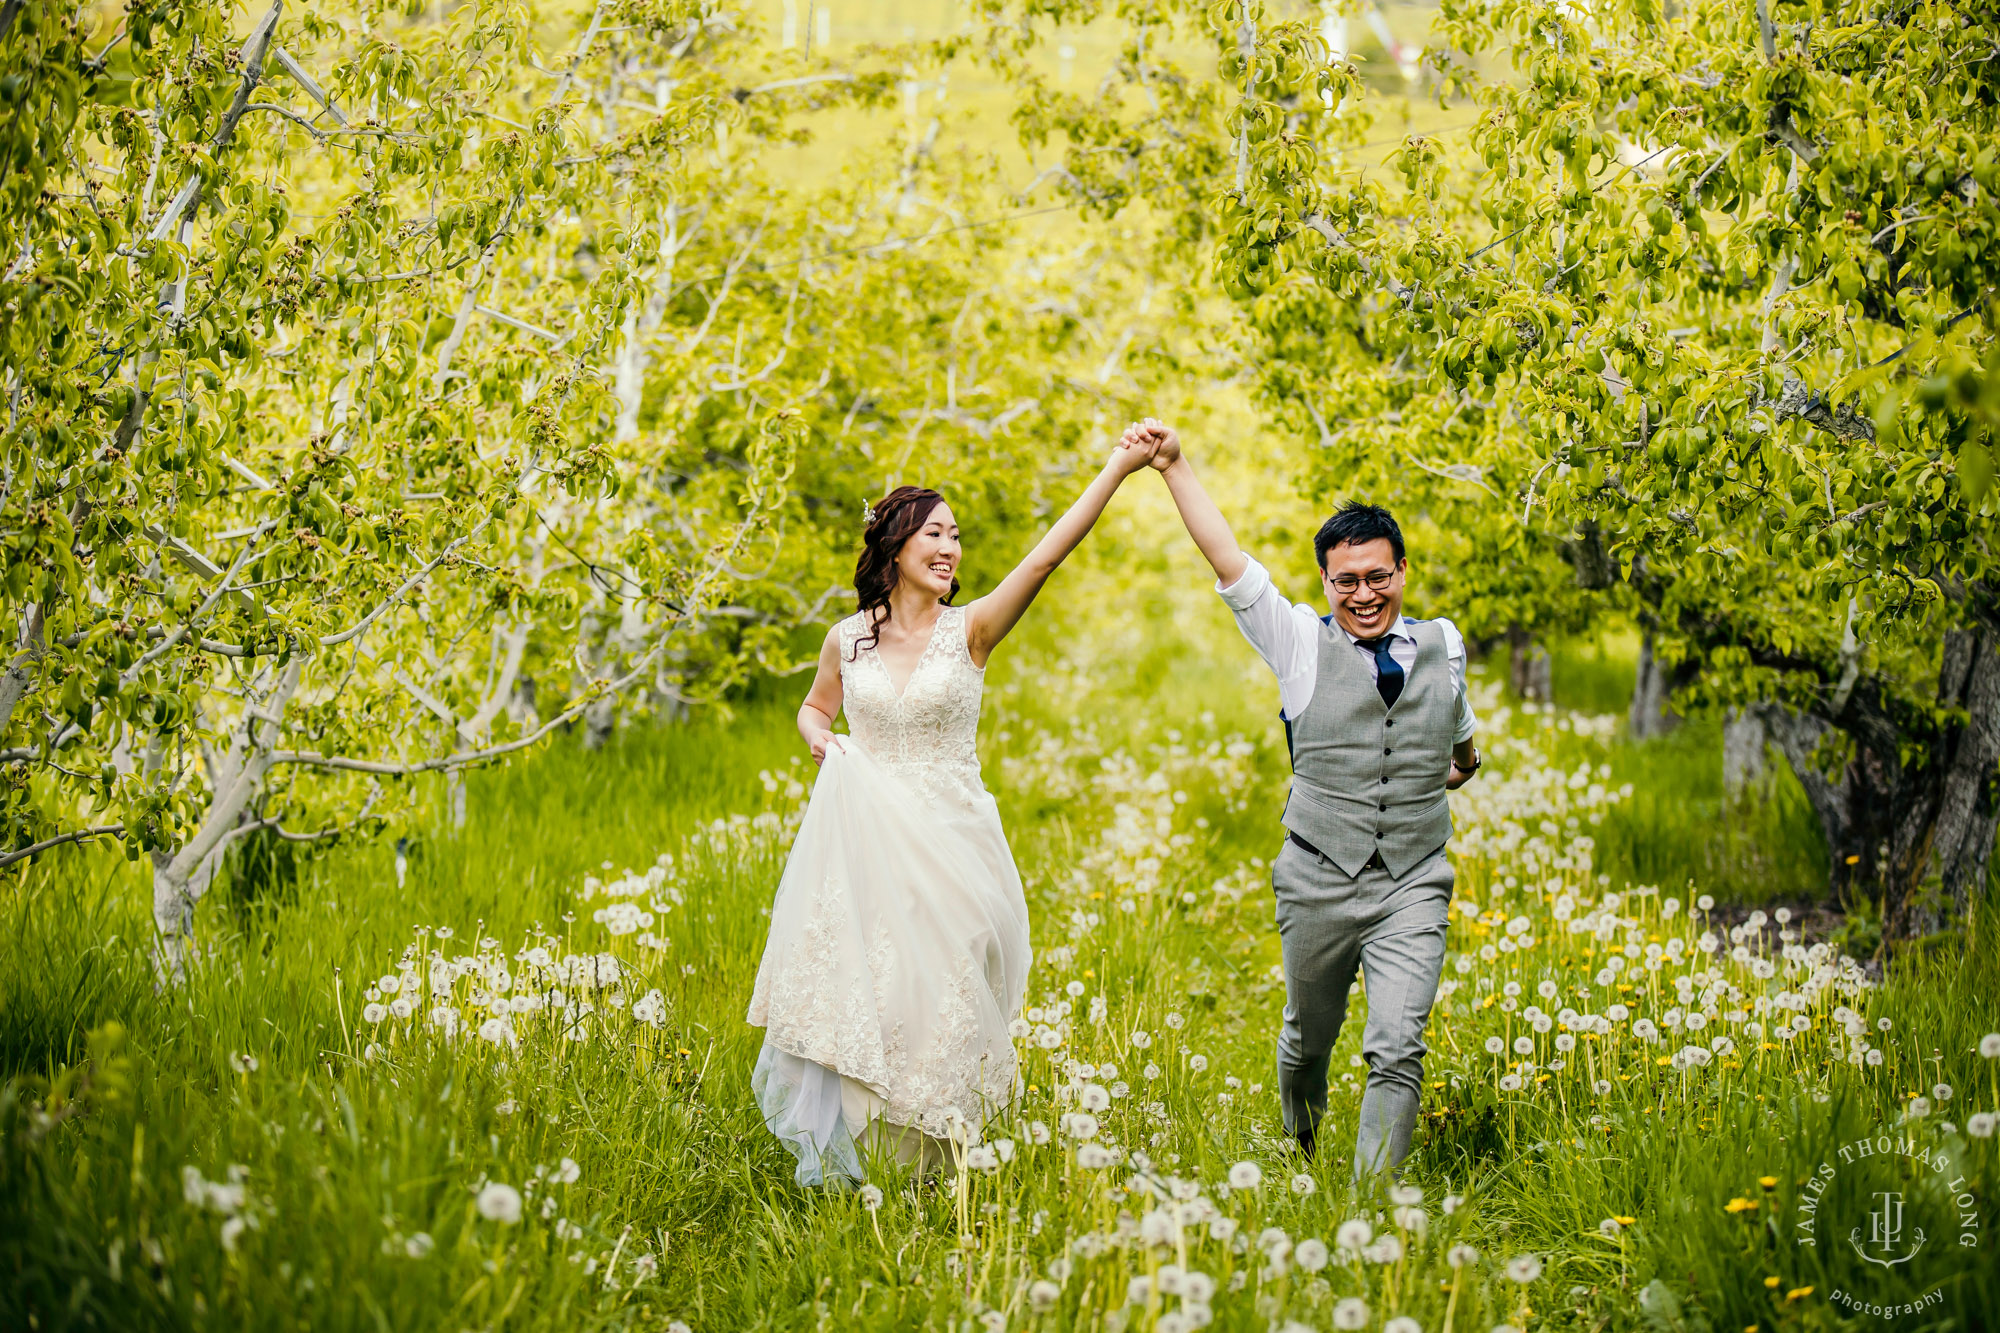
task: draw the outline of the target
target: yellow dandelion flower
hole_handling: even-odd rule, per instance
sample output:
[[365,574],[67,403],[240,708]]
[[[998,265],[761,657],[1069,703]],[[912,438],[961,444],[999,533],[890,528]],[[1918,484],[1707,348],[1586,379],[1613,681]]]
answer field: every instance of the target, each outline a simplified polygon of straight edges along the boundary
[[1767,1175],[1758,1178],[1758,1182],[1760,1186],[1767,1190],[1774,1189],[1779,1183],[1777,1177]]
[[1782,1279],[1777,1275],[1769,1275],[1764,1280],[1764,1284],[1767,1288],[1776,1289],[1781,1283]]
[[1812,1286],[1805,1286],[1788,1291],[1785,1298],[1788,1303],[1802,1298],[1811,1294],[1816,1289]]
[[1728,1202],[1724,1207],[1726,1212],[1733,1214],[1756,1210],[1760,1206],[1758,1202],[1747,1198],[1737,1197]]

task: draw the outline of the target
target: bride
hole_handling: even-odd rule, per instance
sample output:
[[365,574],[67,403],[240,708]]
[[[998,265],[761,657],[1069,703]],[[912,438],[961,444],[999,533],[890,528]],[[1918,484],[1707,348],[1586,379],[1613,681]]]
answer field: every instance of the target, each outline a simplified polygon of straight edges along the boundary
[[[797,1157],[801,1185],[864,1180],[861,1150],[927,1166],[940,1160],[946,1140],[978,1143],[984,1125],[1013,1101],[1018,1073],[1008,1026],[1020,1008],[1031,958],[1025,899],[994,801],[982,783],[976,744],[986,662],[1059,565],[1085,537],[1124,478],[1150,462],[1151,448],[1121,443],[1090,485],[1020,564],[988,595],[954,608],[961,548],[957,521],[938,492],[907,485],[894,489],[869,516],[854,580],[861,610],[829,631],[797,725],[821,770],[771,908],[771,927],[746,1021],[767,1031],[751,1082],[768,1126]],[[844,708],[850,732],[830,730]]]

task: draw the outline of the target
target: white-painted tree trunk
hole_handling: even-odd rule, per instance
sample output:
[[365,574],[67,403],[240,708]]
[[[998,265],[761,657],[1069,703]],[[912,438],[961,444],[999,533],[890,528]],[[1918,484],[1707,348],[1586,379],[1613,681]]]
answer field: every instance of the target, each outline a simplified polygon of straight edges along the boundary
[[1730,710],[1723,731],[1723,777],[1726,797],[1731,804],[1761,797],[1767,785],[1769,770],[1766,758],[1768,731],[1763,715],[1756,707]]
[[211,798],[206,816],[198,832],[175,852],[154,851],[154,920],[156,928],[155,968],[160,981],[177,983],[184,978],[186,950],[194,909],[211,884],[217,864],[229,840],[244,826],[244,820],[268,773],[281,719],[299,683],[303,659],[295,657],[280,673],[274,686],[260,699],[253,691],[227,751],[210,754]]
[[1671,682],[1655,656],[1652,633],[1648,631],[1642,640],[1634,691],[1628,717],[1628,733],[1632,740],[1643,740],[1666,734],[1678,726],[1680,719],[1671,709]]

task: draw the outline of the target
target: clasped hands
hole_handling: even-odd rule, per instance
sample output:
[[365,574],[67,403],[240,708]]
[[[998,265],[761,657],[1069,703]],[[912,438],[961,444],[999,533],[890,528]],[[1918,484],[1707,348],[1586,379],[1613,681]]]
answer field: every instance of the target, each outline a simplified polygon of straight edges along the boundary
[[1177,433],[1163,422],[1151,417],[1131,423],[1120,436],[1110,463],[1120,470],[1122,475],[1129,475],[1147,466],[1163,472],[1181,457],[1181,446]]

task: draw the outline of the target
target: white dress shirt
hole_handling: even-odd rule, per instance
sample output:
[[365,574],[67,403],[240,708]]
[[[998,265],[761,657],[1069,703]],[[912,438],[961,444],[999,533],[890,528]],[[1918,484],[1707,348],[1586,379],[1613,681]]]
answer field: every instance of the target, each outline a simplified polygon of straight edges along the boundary
[[[1240,630],[1278,678],[1282,715],[1289,720],[1298,718],[1311,700],[1317,681],[1322,622],[1312,605],[1288,602],[1277,590],[1264,566],[1252,558],[1241,577],[1226,589],[1218,582],[1215,589],[1233,613]],[[1466,651],[1462,636],[1451,620],[1439,619],[1433,622],[1440,628],[1458,702],[1454,743],[1464,742],[1473,736],[1477,722],[1466,689]],[[1389,655],[1408,673],[1414,665],[1417,646],[1409,617],[1400,617],[1390,633]],[[1373,678],[1380,671],[1374,651],[1340,626],[1336,618],[1331,626],[1359,652]]]

